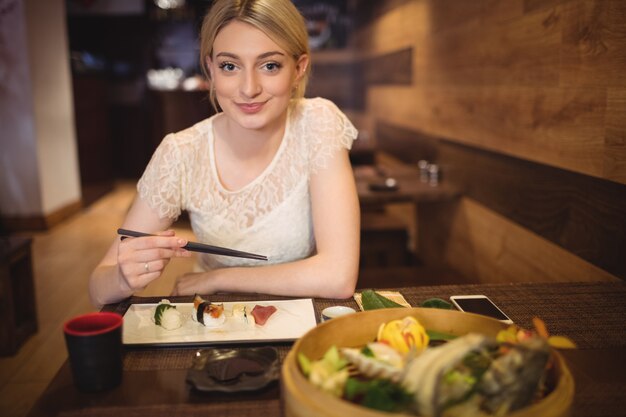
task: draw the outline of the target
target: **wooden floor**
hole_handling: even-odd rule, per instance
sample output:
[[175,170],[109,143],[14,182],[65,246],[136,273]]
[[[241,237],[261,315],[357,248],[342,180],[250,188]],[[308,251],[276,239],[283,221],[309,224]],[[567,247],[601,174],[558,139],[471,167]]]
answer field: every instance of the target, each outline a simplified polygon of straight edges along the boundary
[[[21,417],[27,414],[35,400],[46,387],[67,357],[62,328],[63,323],[73,316],[83,313],[97,311],[90,303],[87,291],[88,276],[115,237],[115,231],[119,226],[135,194],[134,184],[119,184],[114,191],[73,217],[47,232],[36,234],[33,241],[33,263],[37,302],[39,330],[24,343],[16,355],[0,358],[0,417]],[[173,260],[162,279],[145,289],[142,295],[160,295],[169,294],[175,277],[192,267],[194,258]],[[192,233],[186,228],[176,227],[177,233],[190,237]]]

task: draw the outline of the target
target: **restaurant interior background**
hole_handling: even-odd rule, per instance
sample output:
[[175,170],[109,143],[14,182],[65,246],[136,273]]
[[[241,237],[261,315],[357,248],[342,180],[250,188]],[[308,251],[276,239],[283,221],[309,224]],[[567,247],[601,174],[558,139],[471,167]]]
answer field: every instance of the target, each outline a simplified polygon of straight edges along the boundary
[[[419,215],[429,220],[407,234],[422,263],[451,269],[469,281],[606,280],[625,277],[626,219],[626,100],[626,29],[623,24],[626,7],[620,0],[482,1],[300,1],[296,2],[307,17],[313,50],[313,75],[307,95],[328,97],[347,113],[361,132],[353,158],[356,165],[370,160],[358,149],[375,149],[412,165],[423,159],[439,164],[443,179],[461,192],[462,198],[418,206]],[[50,228],[113,189],[116,180],[137,179],[164,134],[184,128],[212,114],[197,63],[197,30],[209,2],[203,0],[67,1],[4,1],[3,18],[10,39],[23,32],[14,45],[24,72],[2,100],[5,130],[3,137],[2,233]],[[387,214],[402,219],[410,229],[412,211],[387,206]],[[18,104],[10,104],[11,95],[21,97]],[[24,20],[9,22],[11,12]]]
[[[329,97],[345,111],[362,132],[356,148],[374,148],[413,165],[422,159],[438,163],[444,180],[458,189],[462,198],[418,206],[420,216],[429,219],[410,237],[419,247],[420,262],[451,268],[469,281],[606,280],[626,277],[626,88],[626,4],[621,0],[479,1],[442,0],[332,1],[297,1],[308,19],[313,49],[313,75],[307,95]],[[109,191],[118,179],[137,179],[155,147],[166,133],[179,130],[212,113],[198,78],[196,31],[209,2],[201,0],[72,1],[4,1],[0,16],[6,40],[4,58],[9,65],[1,98],[3,122],[2,233],[49,229]],[[411,224],[406,211],[398,209],[395,214]],[[170,9],[160,8],[179,3],[183,6]]]
[[[416,231],[412,211],[388,206],[385,215],[406,223],[404,241],[420,263],[450,269],[468,281],[607,280],[626,277],[626,237],[625,52],[624,2],[580,0],[525,1],[320,1],[298,0],[297,4],[307,17],[313,50],[313,75],[307,95],[328,97],[347,113],[361,131],[352,160],[357,164],[370,161],[363,149],[375,149],[412,165],[423,159],[438,163],[444,180],[459,190],[461,198],[416,207],[423,220]],[[2,233],[48,229],[110,192],[118,179],[137,179],[163,135],[186,127],[212,114],[197,63],[197,30],[209,2],[203,0],[3,2],[5,37],[17,40],[5,55],[10,69],[24,69],[3,95],[3,136]],[[13,13],[23,20],[9,19]]]
[[[457,191],[457,197],[413,204],[395,204],[363,213],[363,262],[371,262],[381,285],[404,283],[572,281],[617,281],[626,278],[626,27],[626,3],[622,0],[358,0],[296,1],[309,19],[313,51],[313,74],[307,95],[328,97],[347,113],[361,133],[352,155],[355,168],[378,160],[415,167],[421,159],[438,164],[442,183]],[[5,308],[11,274],[33,271],[23,265],[13,269],[7,243],[11,237],[33,237],[42,241],[105,198],[121,182],[135,182],[161,138],[211,114],[202,81],[198,79],[196,31],[207,0],[0,0],[0,233],[3,244],[0,297]],[[40,327],[37,345],[47,349],[28,346],[19,354],[42,353],[33,365],[33,354],[19,364],[3,361],[0,380],[51,377],[65,357],[59,329],[63,316],[38,303]],[[96,262],[101,254],[70,241],[78,236],[72,233],[61,241],[87,262]],[[51,294],[61,281],[38,288],[37,301],[55,297],[59,309],[65,302],[60,294]],[[399,250],[408,251],[401,259],[372,261],[377,250]],[[0,383],[0,407],[23,392]],[[167,10],[158,6],[180,3],[184,6]],[[38,380],[35,389],[41,391],[47,382]]]

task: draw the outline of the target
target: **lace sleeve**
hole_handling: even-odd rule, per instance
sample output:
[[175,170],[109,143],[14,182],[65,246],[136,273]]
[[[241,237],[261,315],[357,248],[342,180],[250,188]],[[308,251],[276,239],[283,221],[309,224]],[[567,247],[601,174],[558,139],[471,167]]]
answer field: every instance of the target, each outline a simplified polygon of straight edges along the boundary
[[180,215],[182,208],[182,179],[184,166],[180,150],[178,146],[176,146],[175,135],[171,134],[165,137],[154,153],[137,185],[138,194],[149,206],[157,212],[160,218],[166,218],[175,219]]
[[310,100],[310,107],[305,111],[304,122],[310,144],[310,164],[311,172],[315,172],[326,167],[329,159],[333,157],[338,150],[343,149],[351,149],[352,145],[358,134],[357,130],[346,116],[335,104],[328,100],[320,98]]

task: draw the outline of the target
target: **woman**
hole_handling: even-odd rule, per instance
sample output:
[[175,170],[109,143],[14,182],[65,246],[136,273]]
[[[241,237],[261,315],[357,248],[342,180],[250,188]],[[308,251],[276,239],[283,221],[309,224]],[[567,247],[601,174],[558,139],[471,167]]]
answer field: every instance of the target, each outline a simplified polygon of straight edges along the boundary
[[207,294],[221,292],[256,292],[280,295],[348,298],[354,293],[358,268],[360,212],[348,152],[358,132],[343,114],[327,99],[303,99],[310,67],[310,56],[304,20],[290,0],[217,0],[205,18],[201,32],[201,60],[205,74],[211,83],[211,101],[220,112],[186,130],[166,136],[156,151],[138,184],[138,195],[121,227],[159,235],[122,240],[116,239],[90,278],[90,295],[96,305],[120,301],[159,277],[171,258],[191,256],[182,248],[187,242],[167,230],[183,209],[188,211],[193,230],[200,242],[268,255],[269,262],[203,254],[199,256],[198,270],[178,278],[173,295]]

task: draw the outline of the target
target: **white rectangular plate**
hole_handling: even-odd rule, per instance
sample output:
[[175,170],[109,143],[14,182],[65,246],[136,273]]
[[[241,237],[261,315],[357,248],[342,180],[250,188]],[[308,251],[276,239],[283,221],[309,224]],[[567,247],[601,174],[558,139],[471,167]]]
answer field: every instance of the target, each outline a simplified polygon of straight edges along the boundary
[[[183,323],[180,328],[173,330],[167,330],[155,324],[153,317],[157,304],[132,304],[124,315],[123,336],[123,344],[132,346],[159,345],[166,346],[205,345],[228,343],[249,343],[294,341],[316,325],[316,319],[312,299],[296,299],[252,302],[224,302],[224,312],[226,319],[224,324],[215,328],[206,327],[192,319],[193,309],[193,303],[172,303],[183,316]],[[255,305],[273,305],[278,309],[267,321],[263,326],[258,325],[248,326],[232,317],[232,309],[235,304],[242,304],[247,306],[250,312]]]

